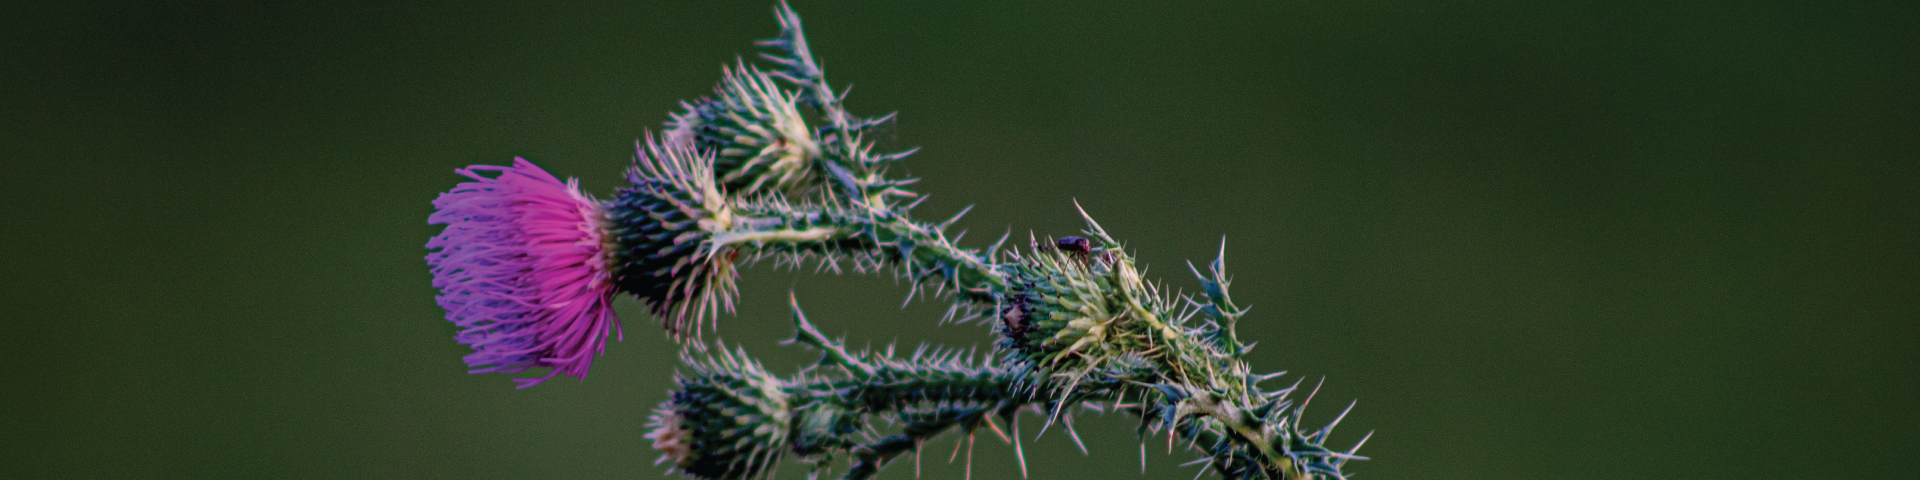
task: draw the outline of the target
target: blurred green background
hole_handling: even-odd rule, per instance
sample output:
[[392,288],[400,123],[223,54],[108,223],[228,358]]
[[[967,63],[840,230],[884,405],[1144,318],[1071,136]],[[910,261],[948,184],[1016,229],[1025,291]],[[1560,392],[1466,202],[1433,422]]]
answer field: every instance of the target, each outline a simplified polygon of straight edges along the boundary
[[[939,219],[971,203],[968,244],[983,245],[1003,233],[1073,234],[1078,201],[1174,287],[1195,288],[1183,262],[1209,259],[1224,235],[1237,298],[1255,308],[1241,335],[1262,341],[1254,366],[1327,381],[1309,417],[1325,420],[1357,398],[1335,445],[1378,431],[1353,469],[1366,478],[1894,478],[1920,467],[1915,344],[1920,334],[1920,5],[1721,2],[835,2],[799,1],[816,52],[858,113],[902,112],[883,144],[926,149],[904,166],[933,196],[917,213]],[[667,394],[677,351],[636,303],[622,302],[627,340],[610,346],[589,377],[516,392],[505,376],[467,376],[423,262],[431,199],[458,181],[453,168],[525,156],[604,195],[617,186],[635,140],[717,82],[720,67],[776,31],[768,2],[604,2],[557,7],[475,2],[193,2],[20,4],[0,18],[0,140],[8,370],[0,426],[0,477],[246,477],[659,478],[642,435],[647,412]],[[989,345],[984,327],[936,325],[938,305],[898,306],[906,290],[889,279],[776,271],[767,263],[744,276],[745,303],[718,333],[788,372],[813,354],[774,342],[790,333],[784,298],[791,289],[821,328],[860,344]],[[1025,446],[1036,478],[1141,478],[1129,419],[1081,419],[1091,458],[1056,433]],[[978,479],[1017,476],[1010,448],[982,438],[974,467]],[[1191,478],[1190,455],[1151,446],[1145,478]],[[960,478],[964,469],[928,457],[926,478]],[[883,478],[906,478],[912,465],[896,464]]]

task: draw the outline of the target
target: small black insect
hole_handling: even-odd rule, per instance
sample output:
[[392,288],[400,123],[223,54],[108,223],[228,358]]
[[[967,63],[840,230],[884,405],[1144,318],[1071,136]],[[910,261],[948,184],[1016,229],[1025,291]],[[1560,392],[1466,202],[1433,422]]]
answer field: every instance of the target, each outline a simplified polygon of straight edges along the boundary
[[1057,240],[1056,247],[1061,251],[1084,254],[1091,250],[1091,245],[1089,240],[1085,238],[1077,236],[1067,236]]

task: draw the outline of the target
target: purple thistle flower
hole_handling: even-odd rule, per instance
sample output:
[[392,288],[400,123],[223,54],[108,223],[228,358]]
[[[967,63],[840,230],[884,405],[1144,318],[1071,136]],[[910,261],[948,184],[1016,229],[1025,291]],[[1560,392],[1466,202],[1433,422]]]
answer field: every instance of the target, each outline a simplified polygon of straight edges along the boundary
[[[516,158],[512,166],[474,165],[456,172],[473,180],[459,184],[432,202],[438,211],[429,217],[429,224],[445,224],[446,228],[427,243],[438,303],[448,312],[446,318],[460,328],[455,340],[475,350],[464,358],[472,373],[517,373],[533,366],[552,369],[545,377],[514,379],[523,389],[560,374],[584,379],[595,355],[603,353],[609,331],[620,337],[619,321],[611,305],[615,293],[613,239],[606,228],[607,216],[601,203],[579,191],[576,179],[563,182],[524,158]],[[485,171],[499,172],[494,178],[480,174]]]

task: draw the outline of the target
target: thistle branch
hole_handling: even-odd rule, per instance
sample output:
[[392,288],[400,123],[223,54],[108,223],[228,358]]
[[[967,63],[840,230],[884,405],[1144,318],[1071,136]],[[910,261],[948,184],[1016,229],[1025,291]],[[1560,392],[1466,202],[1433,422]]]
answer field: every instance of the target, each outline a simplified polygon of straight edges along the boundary
[[[1197,295],[1168,294],[1162,284],[1145,278],[1132,253],[1080,208],[1086,227],[1079,235],[1031,240],[1026,249],[966,248],[946,232],[966,210],[941,223],[916,220],[910,213],[924,196],[910,189],[917,179],[890,177],[886,168],[917,150],[877,154],[864,134],[895,116],[857,117],[848,112],[807,45],[798,15],[784,2],[775,11],[782,33],[762,43],[766,65],[728,66],[711,96],[683,103],[660,138],[650,135],[637,149],[629,186],[604,203],[586,198],[555,180],[538,182],[548,216],[517,223],[500,220],[524,191],[490,190],[471,196],[494,203],[469,209],[449,199],[446,209],[481,212],[443,221],[482,224],[487,230],[437,240],[436,275],[449,276],[442,304],[494,316],[468,321],[478,336],[508,324],[510,341],[567,346],[569,375],[584,376],[588,348],[609,325],[605,317],[567,324],[578,305],[597,306],[592,315],[611,316],[608,302],[616,292],[639,296],[677,339],[685,341],[732,308],[740,262],[771,256],[795,266],[818,259],[822,266],[850,257],[859,273],[890,269],[913,284],[908,299],[927,290],[950,301],[949,317],[985,320],[997,337],[995,354],[983,360],[949,350],[921,350],[908,357],[849,351],[810,323],[793,300],[796,342],[822,351],[818,366],[791,376],[773,376],[742,350],[718,349],[704,358],[684,357],[689,368],[654,418],[653,442],[679,470],[702,479],[763,477],[787,453],[813,459],[818,466],[841,454],[854,461],[845,478],[869,478],[890,460],[951,429],[968,433],[1030,407],[1045,414],[1047,426],[1070,419],[1075,406],[1101,405],[1139,416],[1141,434],[1161,431],[1190,442],[1214,472],[1231,479],[1345,479],[1341,467],[1356,454],[1324,447],[1336,421],[1312,431],[1300,425],[1307,402],[1293,403],[1294,387],[1267,389],[1258,384],[1281,374],[1253,374],[1236,328],[1249,310],[1231,299],[1223,246],[1205,272],[1189,263],[1202,288]],[[541,304],[514,305],[522,293],[481,289],[494,283],[458,283],[470,272],[452,252],[510,252],[502,258],[516,263],[551,250],[569,255],[539,266],[542,284],[514,276],[536,270],[495,262],[484,273],[488,282],[576,288],[588,303],[574,304],[563,294]],[[524,245],[525,233],[561,232],[568,249]],[[518,368],[539,363],[520,350],[498,349],[489,359]],[[456,242],[470,237],[517,249],[466,248]],[[893,421],[899,431],[882,435],[876,420]]]

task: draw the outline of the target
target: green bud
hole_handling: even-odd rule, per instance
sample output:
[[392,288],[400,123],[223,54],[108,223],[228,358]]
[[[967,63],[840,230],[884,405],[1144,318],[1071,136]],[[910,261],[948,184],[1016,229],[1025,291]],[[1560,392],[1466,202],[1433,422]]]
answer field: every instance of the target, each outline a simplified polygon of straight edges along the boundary
[[709,244],[714,234],[732,227],[734,207],[713,180],[713,158],[680,141],[661,142],[649,136],[628,176],[633,186],[621,189],[606,206],[620,264],[617,281],[620,289],[640,297],[673,335],[683,334],[717,318],[720,309],[731,311],[737,273],[733,263],[737,256],[733,250],[712,248]]
[[678,377],[678,387],[669,399],[657,408],[651,422],[652,432],[646,435],[663,454],[660,461],[671,461],[680,470],[693,477],[709,479],[738,479],[759,477],[768,472],[784,453],[790,437],[791,404],[782,380],[766,372],[757,362],[747,358],[744,352],[728,353],[723,349],[719,358],[701,362],[688,362],[694,372]]
[[822,156],[821,147],[797,106],[797,92],[783,91],[771,76],[757,68],[742,64],[735,68],[729,68],[713,96],[682,104],[684,111],[672,116],[669,136],[689,141],[700,150],[717,154],[714,171],[726,189],[744,197],[766,192],[795,193],[815,187],[821,180],[812,172],[813,162]]

